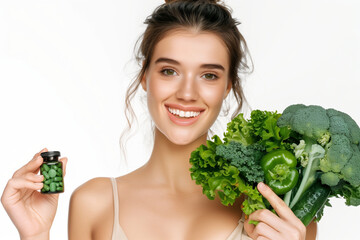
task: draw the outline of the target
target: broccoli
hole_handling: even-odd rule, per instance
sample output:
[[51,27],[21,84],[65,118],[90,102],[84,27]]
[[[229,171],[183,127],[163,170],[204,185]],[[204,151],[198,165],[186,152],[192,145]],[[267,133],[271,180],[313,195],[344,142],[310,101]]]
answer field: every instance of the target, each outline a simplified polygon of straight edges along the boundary
[[313,105],[309,106],[301,105],[294,105],[285,109],[282,115],[278,120],[277,124],[279,127],[283,127],[288,126],[294,131],[299,133],[311,139],[315,139],[316,140],[324,138],[328,135],[328,131],[330,124],[329,118],[326,113],[326,110],[320,106]]
[[339,175],[335,173],[331,172],[326,172],[321,175],[321,182],[323,183],[327,183],[325,184],[331,186],[335,186],[339,183],[340,179]]
[[[347,193],[342,193],[337,186],[342,185],[348,185],[357,189],[360,187],[360,128],[350,116],[334,109],[325,109],[321,106],[313,105],[308,106],[300,104],[288,106],[284,111],[282,115],[278,120],[276,124],[280,127],[287,127],[293,131],[301,134],[306,146],[304,147],[302,142],[293,146],[297,152],[301,160],[306,166],[303,172],[303,178],[297,193],[290,205],[293,206],[299,198],[314,181],[310,179],[315,179],[319,174],[322,183],[327,185],[333,188],[333,195],[342,196],[346,198],[347,202],[357,202],[348,200],[352,196]],[[321,147],[324,151],[324,156],[312,163],[311,166],[307,163],[312,151],[316,149],[320,150]],[[309,167],[313,171],[307,170]],[[311,174],[306,175],[309,171]]]

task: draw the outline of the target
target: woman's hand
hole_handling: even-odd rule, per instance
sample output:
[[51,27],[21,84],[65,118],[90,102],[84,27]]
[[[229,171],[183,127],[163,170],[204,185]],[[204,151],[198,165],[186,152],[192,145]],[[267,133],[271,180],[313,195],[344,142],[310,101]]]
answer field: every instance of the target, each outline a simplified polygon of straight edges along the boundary
[[[259,192],[267,199],[275,211],[276,211],[277,215],[270,211],[266,209],[258,210],[253,213],[249,215],[249,217],[245,222],[244,228],[247,233],[252,239],[257,240],[305,240],[306,234],[306,228],[304,224],[299,220],[281,198],[278,197],[268,186],[263,183],[259,183],[258,188]],[[249,220],[252,220],[260,222],[256,226],[252,224],[249,224]]]
[[[1,197],[1,201],[6,211],[18,230],[21,239],[49,239],[49,231],[55,216],[58,202],[58,194],[42,194],[38,191],[43,187],[43,176],[37,174],[43,161],[40,153],[49,151],[45,148],[34,155],[33,159],[24,166],[16,171],[8,182]],[[63,172],[65,173],[67,159],[66,157],[59,160],[63,163]]]

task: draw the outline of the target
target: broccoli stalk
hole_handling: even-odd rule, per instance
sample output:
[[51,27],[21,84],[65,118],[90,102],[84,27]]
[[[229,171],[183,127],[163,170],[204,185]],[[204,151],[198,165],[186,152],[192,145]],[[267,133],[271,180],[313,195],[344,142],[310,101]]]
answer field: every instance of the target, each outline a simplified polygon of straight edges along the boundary
[[[319,168],[320,160],[324,157],[325,153],[325,149],[318,144],[312,139],[308,138],[305,137],[305,150],[308,154],[308,161],[306,166],[303,172],[303,176],[299,187],[296,193],[289,206],[290,206],[291,209],[298,201],[306,190],[313,184],[314,184],[317,178],[316,173]],[[289,201],[290,196],[285,196],[285,200]]]

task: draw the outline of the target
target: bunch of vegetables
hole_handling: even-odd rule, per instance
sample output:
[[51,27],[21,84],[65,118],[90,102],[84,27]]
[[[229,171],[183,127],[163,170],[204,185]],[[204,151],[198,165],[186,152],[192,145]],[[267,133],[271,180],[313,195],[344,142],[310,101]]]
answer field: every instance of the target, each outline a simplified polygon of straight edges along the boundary
[[192,179],[203,188],[203,192],[208,198],[214,200],[217,194],[224,205],[232,204],[244,193],[247,197],[243,204],[242,209],[246,216],[259,209],[271,208],[270,204],[261,195],[256,188],[257,182],[265,182],[275,193],[281,197],[294,213],[306,226],[316,217],[316,221],[320,220],[325,206],[330,206],[329,197],[341,197],[345,199],[346,205],[356,206],[360,205],[360,128],[350,116],[334,109],[325,109],[321,106],[296,104],[286,108],[282,114],[275,112],[256,110],[252,111],[250,119],[246,120],[241,113],[228,124],[222,141],[217,135],[213,136],[212,141],[208,140],[206,146],[202,145],[191,153],[190,163],[193,165],[190,169]]

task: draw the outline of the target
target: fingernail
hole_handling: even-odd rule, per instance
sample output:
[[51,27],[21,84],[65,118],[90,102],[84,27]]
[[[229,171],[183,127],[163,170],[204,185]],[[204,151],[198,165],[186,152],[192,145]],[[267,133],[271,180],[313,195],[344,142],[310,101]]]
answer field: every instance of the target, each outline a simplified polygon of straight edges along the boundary
[[260,191],[262,191],[266,189],[266,185],[262,182],[260,182],[257,187]]

